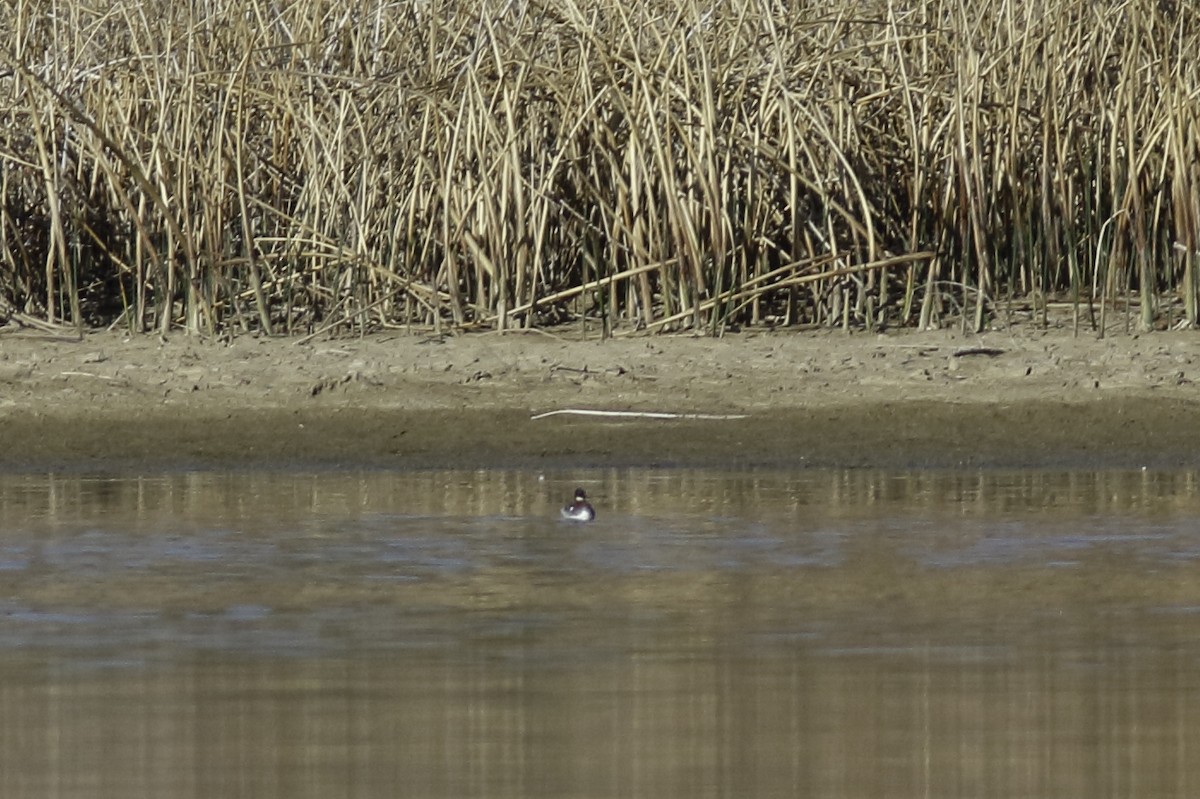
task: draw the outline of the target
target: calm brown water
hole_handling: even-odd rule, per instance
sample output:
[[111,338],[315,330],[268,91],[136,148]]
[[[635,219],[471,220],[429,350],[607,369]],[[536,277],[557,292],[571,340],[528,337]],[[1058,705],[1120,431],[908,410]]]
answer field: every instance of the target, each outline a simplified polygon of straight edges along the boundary
[[[0,476],[0,797],[747,797],[1188,797],[1200,795],[1200,473],[1044,473],[712,472],[619,470],[547,475],[526,472],[178,474],[137,479]],[[589,526],[559,522],[556,511],[577,483],[593,494],[601,518]]]

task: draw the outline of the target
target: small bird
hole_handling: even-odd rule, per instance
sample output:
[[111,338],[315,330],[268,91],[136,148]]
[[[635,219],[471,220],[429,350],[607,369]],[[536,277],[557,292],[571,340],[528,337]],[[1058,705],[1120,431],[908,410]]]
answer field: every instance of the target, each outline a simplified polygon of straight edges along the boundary
[[564,519],[587,522],[594,520],[596,515],[593,507],[587,500],[585,491],[581,488],[576,488],[574,495],[574,499],[572,503],[566,506],[561,509],[561,514]]

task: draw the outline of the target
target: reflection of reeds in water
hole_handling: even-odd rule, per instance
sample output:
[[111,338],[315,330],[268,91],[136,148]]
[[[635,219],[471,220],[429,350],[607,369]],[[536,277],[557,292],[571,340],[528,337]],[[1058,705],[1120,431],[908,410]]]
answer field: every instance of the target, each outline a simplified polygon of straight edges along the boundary
[[[113,480],[17,476],[0,479],[0,528],[9,532],[0,553],[11,598],[36,607],[186,607],[214,612],[241,604],[317,607],[368,604],[487,608],[571,606],[592,596],[673,613],[698,603],[719,608],[734,602],[844,611],[869,606],[885,593],[901,605],[935,615],[981,606],[1019,611],[1058,604],[1192,606],[1200,583],[1186,521],[1200,516],[1200,482],[1195,472],[898,473],[861,470],[803,472],[606,470],[543,480],[531,472],[487,472],[183,474]],[[558,521],[558,510],[579,480],[588,489],[601,519],[585,532]],[[544,563],[559,563],[563,580],[543,581]]]
[[[1176,539],[1153,544],[1155,518],[1196,518],[1200,488],[1196,472],[972,472],[599,470],[563,476],[516,471],[188,474],[116,480],[12,475],[0,479],[0,558],[6,589],[0,624],[5,725],[0,751],[0,795],[47,795],[47,786],[88,785],[87,796],[212,796],[254,783],[254,796],[329,796],[348,784],[404,785],[424,796],[596,795],[704,796],[736,784],[738,795],[1094,795],[1118,780],[1138,795],[1163,795],[1198,778],[1188,743],[1200,727],[1195,688],[1199,580],[1190,530],[1175,524]],[[1087,524],[1124,515],[1123,533],[1149,538],[1152,549],[1131,550],[1127,541],[1036,550],[1045,535],[1085,536]],[[932,565],[920,555],[976,549],[980,538],[1019,538],[1035,557]],[[558,505],[578,480],[606,504],[587,532],[555,520]],[[605,568],[599,553],[630,552],[641,566],[657,548],[671,556],[654,568]],[[814,544],[837,547],[837,559],[776,561],[775,557],[808,553]],[[708,549],[712,558],[689,562],[689,552]],[[1072,566],[1047,562],[1065,552]]]
[[[632,608],[627,614],[558,612],[555,623],[512,623],[484,640],[463,639],[462,631],[482,627],[477,610],[452,618],[435,644],[370,654],[343,647],[311,656],[171,651],[140,661],[123,652],[72,648],[71,659],[48,667],[33,653],[14,654],[3,663],[5,725],[0,735],[0,790],[6,796],[47,796],[66,786],[85,786],[72,794],[126,799],[243,795],[294,799],[345,795],[347,785],[405,786],[405,793],[426,797],[745,796],[1184,796],[1200,778],[1194,743],[1200,734],[1194,617],[1139,618],[1048,609],[1040,616],[1010,619],[987,615],[957,627],[928,630],[910,618],[893,630],[845,631],[800,614],[784,619],[732,600],[713,614],[697,604],[665,620]],[[393,623],[382,617],[375,638],[395,635]]]
[[1138,305],[1141,325],[1196,316],[1195,262],[1200,248],[1199,16],[1189,5],[1141,0],[1111,7],[929,2],[899,10],[890,4],[628,3],[605,0],[560,4],[429,2],[343,6],[312,0],[286,4],[228,0],[199,13],[190,4],[116,2],[99,8],[68,0],[47,16],[40,1],[18,0],[0,7],[0,264],[0,310],[81,324],[113,322],[133,329],[363,329],[389,325],[526,326],[562,321],[581,313],[603,326],[721,330],[728,322],[931,323],[952,314],[975,326],[1020,296],[1042,312],[1054,297],[1068,297],[1079,312]]
[[1085,519],[1113,514],[1160,515],[1196,513],[1200,507],[1200,473],[1193,471],[884,471],[860,469],[783,471],[769,470],[602,469],[546,479],[524,470],[424,471],[299,474],[260,472],[222,474],[201,472],[125,478],[9,475],[0,479],[0,527],[71,531],[92,526],[96,518],[120,517],[123,531],[157,533],[181,524],[220,529],[233,523],[243,530],[275,530],[303,525],[311,532],[313,520],[348,521],[371,515],[443,518],[556,518],[580,479],[605,515],[628,519],[726,518],[804,524],[812,520],[908,517],[993,519],[1014,516],[1048,519]]

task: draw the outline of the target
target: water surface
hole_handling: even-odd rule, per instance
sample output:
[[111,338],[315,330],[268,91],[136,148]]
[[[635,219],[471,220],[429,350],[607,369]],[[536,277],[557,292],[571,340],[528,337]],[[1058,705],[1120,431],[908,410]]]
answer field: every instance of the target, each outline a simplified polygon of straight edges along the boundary
[[[594,796],[1194,796],[1200,781],[1200,476],[1192,472],[749,472],[606,470],[567,474],[524,471],[182,474],[120,478],[0,475],[0,796],[79,797]],[[577,484],[587,488],[601,516],[589,526],[561,522],[556,511]]]

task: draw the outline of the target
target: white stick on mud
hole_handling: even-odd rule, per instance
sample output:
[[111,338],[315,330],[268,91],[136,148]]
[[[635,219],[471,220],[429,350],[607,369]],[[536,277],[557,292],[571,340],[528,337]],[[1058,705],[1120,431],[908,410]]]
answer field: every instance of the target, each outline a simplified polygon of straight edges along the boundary
[[712,420],[732,420],[748,418],[746,414],[712,414],[690,413],[654,412],[592,410],[588,409],[560,409],[530,416],[532,421],[558,415],[574,415],[625,418],[670,419]]

